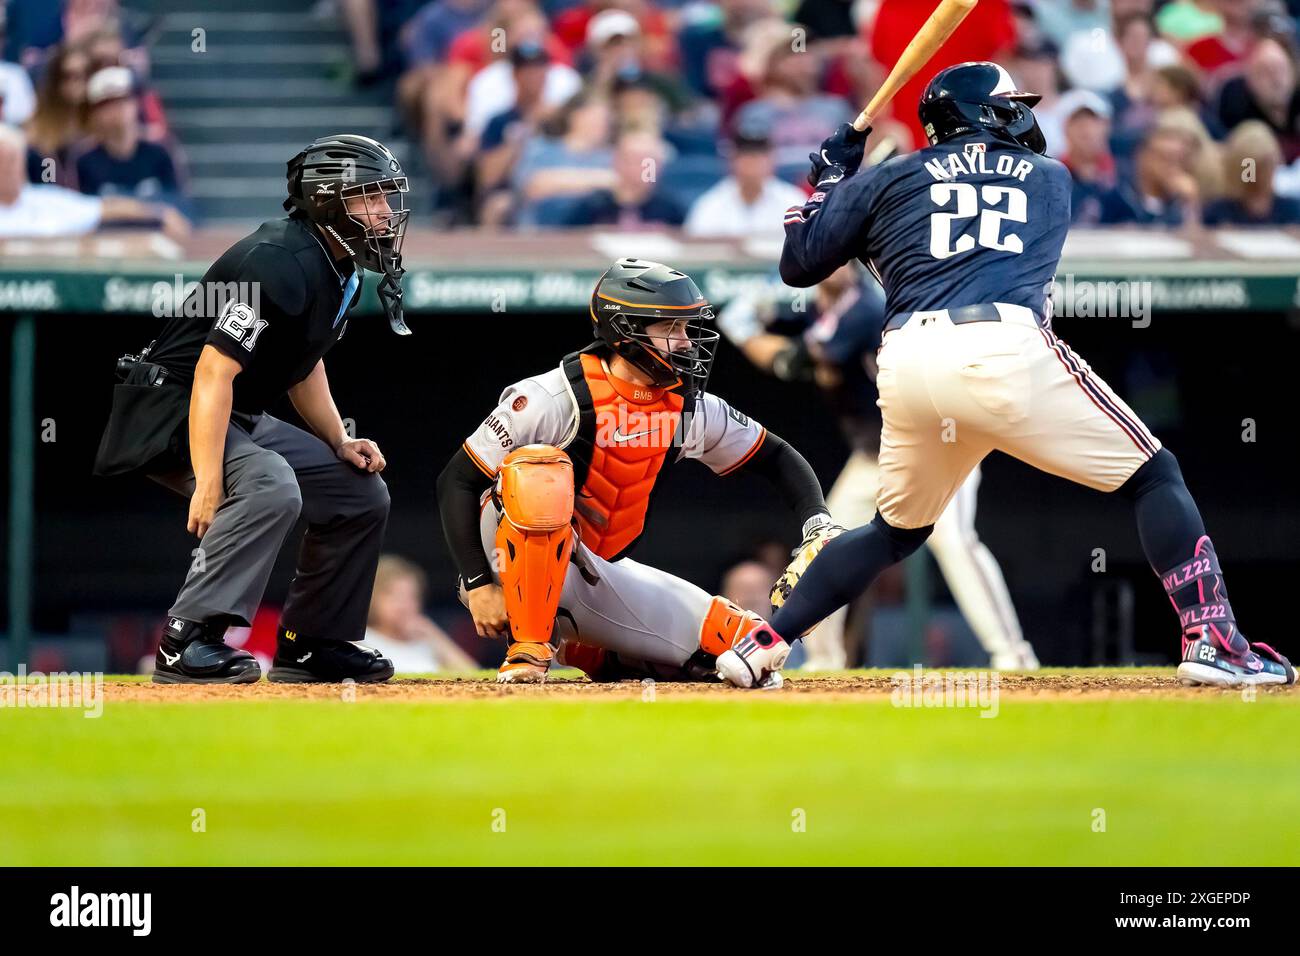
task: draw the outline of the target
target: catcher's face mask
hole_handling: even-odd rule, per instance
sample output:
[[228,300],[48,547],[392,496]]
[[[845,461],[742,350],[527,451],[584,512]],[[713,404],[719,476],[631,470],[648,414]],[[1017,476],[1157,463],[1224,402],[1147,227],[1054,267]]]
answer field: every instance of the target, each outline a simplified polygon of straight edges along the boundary
[[673,375],[686,386],[686,391],[697,394],[704,390],[716,350],[719,333],[703,324],[712,316],[712,310],[705,306],[696,317],[657,321],[645,326],[643,331],[631,333],[630,338],[649,353],[652,370],[658,364],[656,380],[663,382]]

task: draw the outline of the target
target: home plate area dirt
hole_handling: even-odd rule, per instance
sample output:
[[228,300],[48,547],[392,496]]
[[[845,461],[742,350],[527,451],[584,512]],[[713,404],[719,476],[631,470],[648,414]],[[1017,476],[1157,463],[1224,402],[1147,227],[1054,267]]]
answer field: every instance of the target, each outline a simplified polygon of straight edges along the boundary
[[[890,698],[904,679],[916,681],[917,671],[887,670],[824,675],[789,673],[782,689],[758,692],[744,691],[718,683],[617,682],[595,684],[582,677],[558,676],[541,685],[498,685],[491,676],[439,677],[399,677],[385,684],[276,684],[265,681],[242,685],[155,685],[146,680],[106,678],[104,689],[105,702],[132,701],[164,703],[239,700],[330,700],[429,702],[475,699],[625,700],[643,697],[650,693],[662,698],[722,698],[739,694],[754,699],[777,701],[817,698],[841,700]],[[956,677],[973,690],[981,679],[984,694],[996,686],[999,695],[1012,699],[1094,700],[1114,697],[1173,696],[1193,698],[1241,695],[1244,691],[1180,686],[1172,668],[1088,669],[996,674],[977,670],[927,670],[920,672],[923,682]],[[1292,688],[1267,687],[1255,689],[1258,694],[1289,694]],[[919,694],[926,685],[918,682],[911,690]]]

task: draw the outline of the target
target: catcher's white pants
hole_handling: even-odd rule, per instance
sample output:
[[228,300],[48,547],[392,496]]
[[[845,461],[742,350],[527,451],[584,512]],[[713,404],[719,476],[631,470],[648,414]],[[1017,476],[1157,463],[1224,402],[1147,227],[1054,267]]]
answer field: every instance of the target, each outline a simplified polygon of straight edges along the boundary
[[[1031,658],[1000,565],[975,531],[976,501],[981,474],[977,465],[937,521],[927,543],[962,614],[986,651],[998,664]],[[865,525],[875,517],[880,468],[874,455],[858,450],[850,456],[826,499],[834,520],[848,528]],[[847,664],[845,636],[849,608],[845,605],[823,621],[803,640],[807,651],[806,667],[819,669],[843,669]]]
[[[713,596],[691,583],[669,573],[625,558],[612,563],[593,554],[579,541],[574,544],[583,562],[598,580],[591,584],[572,562],[566,574],[559,604],[555,640],[577,638],[588,644],[602,647],[634,660],[676,667],[682,666],[698,650],[701,627]],[[487,501],[481,512],[481,535],[485,554],[493,557],[499,512],[492,500]],[[500,582],[494,563],[494,578]]]

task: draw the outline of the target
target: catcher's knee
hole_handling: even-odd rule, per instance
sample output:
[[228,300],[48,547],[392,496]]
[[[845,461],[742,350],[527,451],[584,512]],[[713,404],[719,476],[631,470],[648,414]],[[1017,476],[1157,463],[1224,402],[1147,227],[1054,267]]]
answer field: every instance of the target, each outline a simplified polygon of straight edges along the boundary
[[699,645],[702,651],[715,657],[730,649],[736,641],[762,623],[763,619],[753,612],[745,610],[722,596],[714,596],[707,610],[701,625]]
[[909,556],[924,544],[933,530],[933,524],[913,529],[905,529],[892,526],[878,513],[871,523],[885,538],[889,544],[892,559],[896,563]]
[[504,460],[499,473],[495,492],[502,512],[495,539],[500,574],[513,641],[543,643],[549,642],[573,545],[571,524],[574,501],[573,464],[563,451],[551,445],[526,445],[512,451]]

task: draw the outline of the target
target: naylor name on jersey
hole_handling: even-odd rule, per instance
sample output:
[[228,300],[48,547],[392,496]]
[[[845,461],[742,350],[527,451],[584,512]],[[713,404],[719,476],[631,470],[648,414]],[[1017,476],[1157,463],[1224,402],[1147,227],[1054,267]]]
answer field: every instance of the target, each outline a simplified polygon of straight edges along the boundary
[[[1019,159],[1011,153],[999,153],[991,168],[985,149],[969,149],[962,152],[953,152],[944,157],[938,157],[925,162],[925,168],[935,180],[943,182],[950,181],[965,175],[995,174],[1012,177],[1024,182],[1029,173],[1034,171],[1034,165],[1026,159]],[[970,144],[983,147],[983,143]]]

